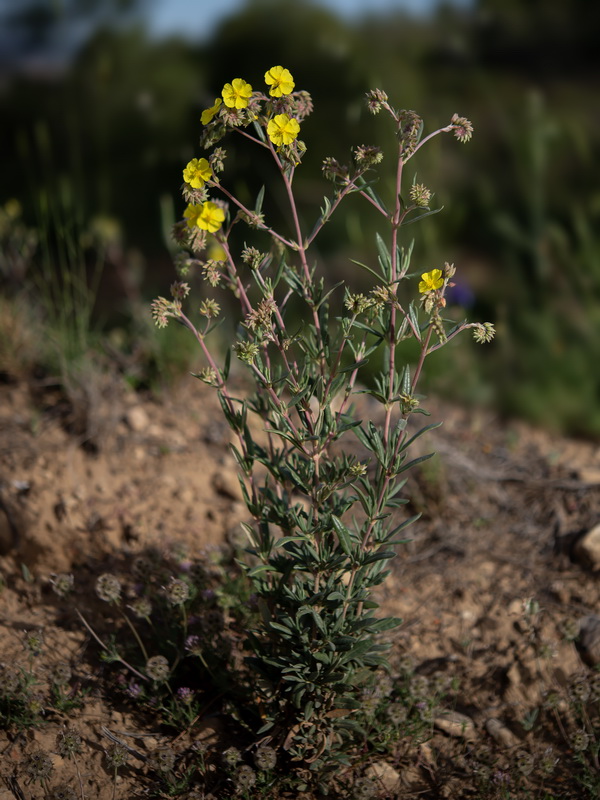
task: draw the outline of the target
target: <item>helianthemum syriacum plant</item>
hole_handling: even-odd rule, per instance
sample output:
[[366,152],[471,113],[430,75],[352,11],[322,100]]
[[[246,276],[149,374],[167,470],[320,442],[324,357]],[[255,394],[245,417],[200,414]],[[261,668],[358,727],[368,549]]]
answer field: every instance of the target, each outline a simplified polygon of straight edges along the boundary
[[[394,158],[396,190],[390,207],[375,193],[370,175],[382,160],[382,152],[374,146],[356,146],[351,166],[326,158],[322,173],[334,185],[312,227],[303,229],[294,193],[294,177],[307,147],[300,138],[302,123],[313,108],[308,92],[296,91],[291,72],[278,65],[265,72],[266,92],[259,92],[239,77],[224,85],[221,97],[202,114],[204,157],[192,159],[184,169],[183,195],[188,204],[174,233],[183,250],[177,264],[181,277],[199,270],[209,286],[231,290],[240,309],[235,342],[221,365],[209,336],[220,320],[220,305],[210,296],[190,311],[183,311],[189,285],[179,280],[171,288],[172,299],[159,298],[152,304],[156,323],[162,327],[173,317],[195,335],[207,363],[198,376],[217,391],[223,412],[238,441],[233,449],[252,523],[245,526],[249,541],[247,570],[257,596],[261,622],[248,636],[262,724],[256,734],[317,770],[347,752],[359,726],[360,692],[373,683],[377,669],[385,666],[386,643],[380,635],[400,623],[398,619],[378,619],[372,590],[384,581],[402,531],[413,521],[397,511],[406,501],[401,495],[407,471],[422,459],[409,456],[412,442],[434,425],[409,433],[407,425],[410,415],[422,412],[416,390],[426,357],[468,327],[480,342],[490,341],[494,332],[490,323],[454,323],[444,318],[445,294],[455,274],[454,265],[411,273],[411,250],[399,246],[399,231],[405,223],[430,214],[430,190],[418,183],[403,187],[404,165],[434,135],[450,131],[462,142],[472,137],[471,122],[455,115],[448,125],[423,137],[423,122],[414,111],[395,110],[380,89],[367,93],[369,111],[386,113],[399,141]],[[329,286],[309,257],[310,249],[331,216],[350,193],[358,193],[379,213],[388,233],[377,237],[375,262],[362,266],[373,278],[369,294],[355,293],[350,286]],[[276,231],[262,210],[262,190],[253,209],[239,201],[222,176],[226,152],[218,143],[231,132],[269,153],[279,172],[285,194],[291,234]],[[367,392],[381,407],[381,413],[362,420],[351,403],[362,371],[378,348],[384,348],[384,367]],[[255,388],[240,398],[230,388],[230,351],[246,366]],[[399,363],[398,346],[409,337],[417,341],[419,355],[414,366]],[[253,243],[235,247],[232,232],[245,226]],[[359,460],[343,444],[357,438],[365,451]]]

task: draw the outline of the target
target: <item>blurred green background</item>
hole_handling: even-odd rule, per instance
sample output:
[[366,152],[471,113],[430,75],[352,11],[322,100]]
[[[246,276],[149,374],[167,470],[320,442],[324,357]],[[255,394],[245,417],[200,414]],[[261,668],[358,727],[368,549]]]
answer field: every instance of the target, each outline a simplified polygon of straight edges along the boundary
[[[405,245],[415,238],[415,266],[422,272],[453,261],[459,270],[454,313],[497,324],[495,343],[481,347],[463,338],[432,357],[425,375],[426,388],[467,404],[488,404],[504,415],[522,417],[555,430],[597,437],[600,433],[600,128],[598,36],[600,32],[600,5],[581,0],[476,0],[455,4],[353,3],[341,0],[329,6],[295,0],[223,1],[219,19],[209,3],[188,2],[188,29],[165,33],[169,0],[6,0],[0,3],[0,87],[2,172],[0,182],[0,372],[6,380],[35,369],[76,382],[82,364],[116,363],[127,380],[141,388],[198,360],[190,337],[152,330],[147,301],[166,290],[173,276],[168,229],[182,211],[181,170],[190,157],[199,156],[200,111],[211,105],[225,82],[239,76],[260,87],[265,69],[282,63],[314,98],[315,111],[302,128],[309,150],[297,178],[298,196],[308,219],[329,187],[320,178],[320,163],[328,154],[347,162],[353,144],[392,144],[385,118],[368,115],[363,98],[368,88],[384,88],[395,107],[414,109],[425,119],[426,132],[448,123],[454,111],[472,120],[476,132],[471,143],[462,146],[451,136],[438,137],[410,163],[409,172],[435,192],[434,203],[444,211],[403,232]],[[354,199],[336,221],[326,228],[319,255],[328,271],[360,285],[364,275],[352,276],[350,258],[366,260],[373,251],[378,219]],[[240,195],[251,197],[271,173],[257,174],[250,152],[230,150],[226,174]],[[394,191],[383,170],[379,192]]]

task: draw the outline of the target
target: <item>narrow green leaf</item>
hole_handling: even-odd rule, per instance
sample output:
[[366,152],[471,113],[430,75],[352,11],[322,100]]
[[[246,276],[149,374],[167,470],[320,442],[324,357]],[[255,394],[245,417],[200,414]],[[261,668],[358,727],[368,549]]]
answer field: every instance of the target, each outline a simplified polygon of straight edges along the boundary
[[334,515],[331,516],[333,526],[338,538],[338,540],[342,549],[347,556],[352,556],[352,547],[351,534],[345,525]]
[[379,280],[382,280],[382,276],[373,269],[367,265],[354,259],[350,259],[351,263],[353,263],[358,266],[364,269],[370,273]]
[[298,541],[304,542],[309,541],[308,536],[299,535],[295,536],[289,536],[283,537],[275,541],[275,547],[282,546],[291,542],[300,542]]
[[357,369],[367,363],[367,359],[362,359],[361,361],[355,362],[344,367],[338,370],[338,374],[342,374],[353,371],[355,369]]
[[276,622],[272,621],[268,624],[270,628],[277,631],[282,634],[287,638],[291,638],[294,636],[294,632],[289,628]]
[[379,632],[390,630],[401,625],[403,621],[401,618],[396,618],[392,617],[390,618],[386,618],[373,621],[373,623],[368,626],[368,630]]
[[406,471],[411,469],[417,465],[433,457],[436,453],[430,453],[423,456],[416,458],[396,469],[395,470],[395,474],[398,475]]
[[379,260],[385,280],[390,282],[391,278],[391,256],[387,247],[387,246],[378,232],[376,235],[376,244],[379,255]]
[[265,194],[265,186],[263,185],[259,191],[257,197],[255,205],[255,212],[259,214],[261,213]]
[[279,571],[273,566],[268,564],[261,564],[251,568],[248,572],[248,576],[253,577],[264,572],[275,572]]
[[408,314],[412,324],[412,328],[420,343],[422,340],[418,318],[416,310],[412,301],[409,305]]
[[438,208],[424,213],[416,217],[406,220],[402,223],[402,227],[412,224],[418,221],[427,217],[438,213],[443,210],[443,206]]
[[345,281],[340,281],[331,288],[319,301],[315,307],[316,309],[320,308],[334,291],[341,286],[344,285]]
[[441,422],[431,423],[423,427],[405,442],[403,444],[400,450],[400,452],[408,449],[412,443],[422,436],[425,433],[436,428],[440,427],[443,423]]
[[389,560],[395,557],[396,553],[393,551],[378,551],[380,552],[373,553],[365,557],[362,561],[363,566],[380,561]]

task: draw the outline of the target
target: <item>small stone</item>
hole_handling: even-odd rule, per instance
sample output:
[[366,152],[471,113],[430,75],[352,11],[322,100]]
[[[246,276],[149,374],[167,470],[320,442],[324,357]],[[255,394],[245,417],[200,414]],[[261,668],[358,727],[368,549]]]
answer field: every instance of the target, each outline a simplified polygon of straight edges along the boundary
[[487,732],[497,743],[507,748],[514,747],[520,744],[520,740],[502,723],[497,719],[491,718],[486,721],[485,726]]
[[125,420],[129,428],[133,431],[138,433],[144,430],[148,427],[150,421],[147,413],[143,407],[138,405],[139,406],[134,406],[126,411]]
[[233,500],[242,500],[243,498],[237,474],[234,470],[227,467],[223,467],[213,475],[212,484],[214,489],[221,495]]
[[448,710],[435,718],[434,723],[435,727],[453,737],[460,737],[468,741],[471,741],[477,738],[474,721],[468,716],[452,710]]
[[401,776],[392,766],[382,761],[378,761],[369,766],[365,772],[365,776],[371,779],[389,793],[393,793],[397,791],[400,785]]
[[581,480],[585,483],[594,484],[600,484],[600,469],[596,467],[585,467],[578,470],[579,476]]
[[507,612],[509,616],[522,616],[523,612],[523,600],[515,598],[509,604],[507,608]]
[[595,570],[600,570],[600,524],[597,524],[580,538],[576,542],[574,546],[573,553],[576,560],[583,565]]
[[581,619],[579,623],[579,634],[575,643],[583,661],[590,666],[593,667],[600,665],[600,617],[595,615],[589,615]]
[[554,598],[559,602],[565,604],[570,603],[571,595],[568,589],[562,581],[557,580],[552,583],[550,587],[550,591]]

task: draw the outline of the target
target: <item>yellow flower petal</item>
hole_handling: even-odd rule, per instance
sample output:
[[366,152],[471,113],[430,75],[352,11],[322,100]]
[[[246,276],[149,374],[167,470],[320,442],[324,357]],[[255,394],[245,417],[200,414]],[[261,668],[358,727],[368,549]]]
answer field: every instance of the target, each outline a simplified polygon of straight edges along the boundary
[[270,87],[269,94],[273,97],[280,97],[289,94],[293,91],[295,84],[292,76],[288,69],[286,69],[281,66],[276,66],[265,72],[265,81]]
[[200,189],[204,186],[205,182],[212,178],[212,170],[207,159],[204,158],[200,159],[192,159],[186,166],[183,171],[183,180],[193,188]]
[[213,118],[217,113],[222,103],[222,98],[216,98],[213,106],[203,111],[201,117],[201,123],[206,126]]
[[439,289],[443,285],[444,281],[442,275],[442,271],[439,269],[435,269],[427,273],[423,273],[421,276],[421,280],[418,287],[420,293],[425,293]]
[[223,101],[227,107],[241,109],[246,108],[252,93],[252,86],[241,78],[236,78],[230,83],[225,84],[222,93]]
[[277,147],[291,144],[297,137],[300,130],[300,126],[297,120],[284,114],[279,114],[269,121],[267,128],[267,132],[270,139]]

